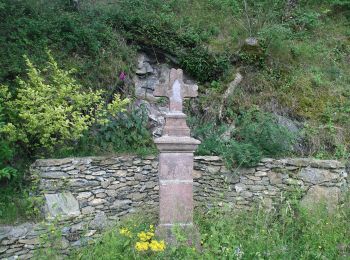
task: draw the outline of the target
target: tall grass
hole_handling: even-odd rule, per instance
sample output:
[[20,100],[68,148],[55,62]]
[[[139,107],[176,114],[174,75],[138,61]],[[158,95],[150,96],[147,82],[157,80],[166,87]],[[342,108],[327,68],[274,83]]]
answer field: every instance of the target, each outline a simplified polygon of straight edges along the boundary
[[[164,252],[138,252],[135,248],[135,242],[140,231],[147,230],[150,224],[156,223],[156,218],[137,215],[123,220],[116,226],[90,245],[74,252],[68,257],[72,259],[350,259],[350,226],[348,222],[350,215],[350,201],[348,197],[344,203],[330,214],[322,204],[311,211],[301,208],[298,202],[293,199],[287,199],[278,208],[268,209],[258,206],[250,211],[234,211],[228,207],[214,208],[208,211],[198,211],[195,220],[201,234],[201,250],[196,249],[180,242],[177,247],[168,246]],[[128,228],[132,234],[130,238],[119,233],[120,228]],[[43,255],[39,257],[42,259],[47,259],[53,256],[58,256],[54,253],[50,257]],[[181,235],[177,235],[181,241]]]

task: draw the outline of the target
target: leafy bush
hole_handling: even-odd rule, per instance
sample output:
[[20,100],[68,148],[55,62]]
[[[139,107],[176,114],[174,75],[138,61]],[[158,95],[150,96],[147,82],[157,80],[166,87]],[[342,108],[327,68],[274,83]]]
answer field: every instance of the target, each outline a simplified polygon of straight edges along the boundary
[[14,153],[13,148],[12,150],[9,144],[9,143],[6,139],[4,134],[1,134],[1,132],[5,124],[4,119],[4,115],[2,114],[3,108],[2,109],[2,104],[0,102],[0,181],[6,178],[8,181],[12,178],[17,176],[17,170],[10,166],[9,165],[11,160],[12,160]]
[[226,130],[228,128],[225,126],[219,127],[219,128],[214,125],[214,123],[205,124],[198,126],[197,124],[200,123],[195,121],[190,123],[194,129],[193,131],[193,135],[201,141],[201,143],[196,151],[197,154],[202,155],[216,155],[220,154],[223,148],[223,144],[221,136]]
[[109,118],[108,123],[102,125],[98,124],[94,125],[90,130],[85,132],[83,137],[79,141],[77,145],[70,148],[74,151],[66,151],[60,156],[77,155],[82,155],[101,154],[117,152],[118,153],[134,153],[144,155],[157,152],[156,151],[151,134],[147,127],[148,121],[148,115],[146,109],[143,107],[138,108],[130,106],[128,110]]
[[238,167],[243,166],[253,166],[257,165],[260,161],[262,157],[262,153],[259,149],[259,148],[250,143],[241,143],[234,141],[230,141],[225,147],[222,152],[222,155],[228,167],[230,168],[234,165],[238,164]]
[[200,125],[200,122],[189,122],[194,129],[193,135],[202,141],[201,145],[197,149],[196,153],[202,155],[221,155],[229,168],[235,165],[242,166],[254,166],[261,160],[262,156],[269,156],[274,157],[287,154],[292,151],[295,138],[286,128],[278,124],[275,118],[269,114],[261,112],[258,108],[253,108],[241,114],[237,119],[234,130],[226,125],[216,126],[212,123]]
[[82,86],[77,83],[70,75],[72,71],[65,71],[59,68],[55,60],[49,54],[49,59],[47,71],[48,77],[44,76],[43,72],[34,67],[30,60],[26,58],[26,62],[28,67],[28,80],[19,79],[19,86],[16,93],[12,96],[7,87],[3,85],[0,88],[2,102],[6,106],[7,110],[8,121],[2,128],[1,132],[7,135],[8,140],[13,143],[18,142],[27,147],[27,149],[43,148],[53,152],[53,148],[76,140],[82,136],[84,131],[96,123],[108,123],[107,114],[112,115],[122,110],[124,106],[128,103],[128,99],[122,100],[117,94],[111,103],[106,106],[103,101],[102,96],[103,92],[99,90],[87,92],[82,90]]
[[275,118],[267,113],[262,112],[256,108],[252,108],[240,116],[237,121],[237,132],[235,133],[236,139],[253,145],[261,151],[263,155],[268,156],[278,156],[286,153],[292,150],[292,146],[295,137],[289,132],[287,128],[278,124]]
[[198,80],[202,82],[208,82],[213,80],[218,79],[229,69],[230,63],[228,57],[224,54],[213,54],[209,52],[205,49],[201,47],[198,47],[191,49],[186,52],[180,56],[180,66]]

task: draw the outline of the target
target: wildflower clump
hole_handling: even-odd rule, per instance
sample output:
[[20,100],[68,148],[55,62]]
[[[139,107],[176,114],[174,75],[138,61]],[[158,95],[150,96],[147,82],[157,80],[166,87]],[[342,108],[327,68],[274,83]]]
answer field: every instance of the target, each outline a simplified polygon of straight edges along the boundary
[[149,244],[148,242],[138,241],[140,242],[136,242],[135,247],[136,250],[139,251],[147,251],[149,248]]
[[127,228],[121,228],[119,231],[120,234],[127,237],[131,238],[132,236],[131,231]]
[[165,247],[165,243],[162,239],[162,241],[152,240],[149,244],[150,249],[153,251],[157,252],[164,251]]
[[154,231],[154,226],[152,225],[150,225],[149,231],[143,231],[139,233],[138,232],[137,238],[138,236],[139,240],[135,245],[135,249],[138,251],[146,251],[150,249],[152,251],[156,252],[160,252],[164,251],[166,247],[164,241],[158,241],[154,239],[153,239],[155,234]]

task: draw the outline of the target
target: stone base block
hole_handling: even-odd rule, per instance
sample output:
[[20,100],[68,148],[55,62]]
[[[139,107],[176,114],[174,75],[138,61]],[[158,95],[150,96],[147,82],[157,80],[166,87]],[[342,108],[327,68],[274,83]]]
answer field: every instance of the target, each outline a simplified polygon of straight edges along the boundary
[[192,222],[187,224],[161,224],[157,226],[156,231],[156,236],[166,241],[167,245],[176,246],[183,245],[185,244],[191,247],[195,247],[198,250],[200,250],[200,234],[198,229]]

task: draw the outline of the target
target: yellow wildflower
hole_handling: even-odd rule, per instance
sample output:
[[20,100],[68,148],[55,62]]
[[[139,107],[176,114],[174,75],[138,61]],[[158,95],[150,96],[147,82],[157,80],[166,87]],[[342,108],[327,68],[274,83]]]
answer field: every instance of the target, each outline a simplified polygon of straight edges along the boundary
[[119,231],[120,234],[126,236],[127,237],[131,237],[131,232],[126,228],[121,228]]
[[166,247],[165,244],[166,243],[162,240],[163,241],[152,240],[149,244],[150,249],[153,251],[160,252],[160,251],[164,251]]
[[149,247],[149,243],[147,242],[136,242],[135,247],[136,250],[139,251],[147,251]]
[[139,239],[144,242],[151,240],[154,235],[154,233],[152,232],[145,232],[143,231],[139,233],[138,236]]

